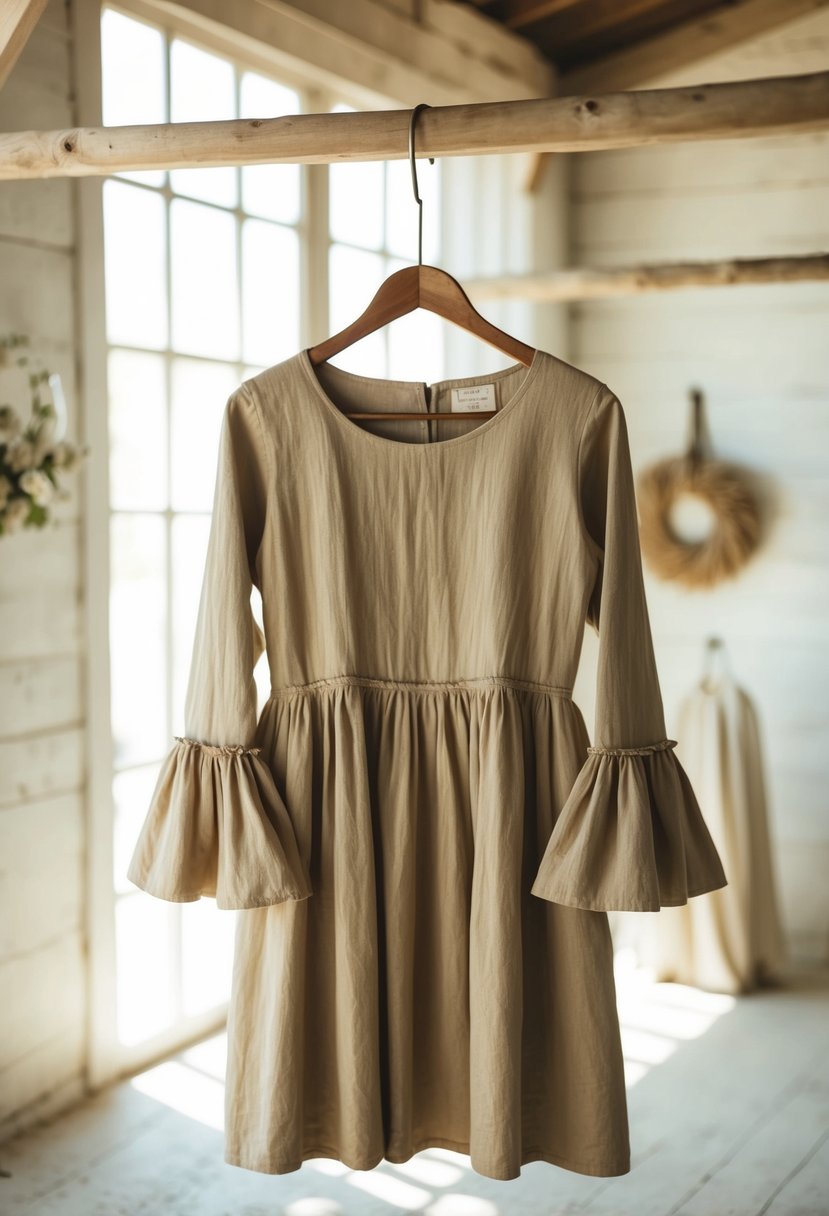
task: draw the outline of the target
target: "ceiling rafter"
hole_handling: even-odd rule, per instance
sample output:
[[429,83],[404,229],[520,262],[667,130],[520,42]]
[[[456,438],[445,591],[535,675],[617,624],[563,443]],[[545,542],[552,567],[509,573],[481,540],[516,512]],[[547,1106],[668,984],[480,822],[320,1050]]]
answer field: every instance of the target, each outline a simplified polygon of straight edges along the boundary
[[[639,87],[655,76],[681,70],[716,53],[724,51],[825,6],[829,0],[735,0],[726,10],[719,10],[680,24],[670,31],[598,60],[589,61],[559,75],[559,87],[566,92],[585,92],[594,87],[626,90]],[[542,152],[537,154],[526,176],[525,189],[530,193],[538,188],[548,164],[550,153]],[[593,7],[609,14],[612,10],[620,13],[631,6],[624,0],[611,6],[597,0]]]
[[585,0],[507,0],[503,7],[504,14],[500,22],[511,29],[518,29],[547,19],[553,16],[585,4]]
[[583,38],[612,27],[622,25],[631,18],[664,7],[665,0],[507,0],[502,23],[512,29],[520,29],[543,22],[545,38],[554,38],[557,34],[568,39]]
[[0,7],[0,89],[4,85],[46,6],[48,0],[2,0]]
[[712,55],[720,53],[827,5],[829,0],[734,0],[731,4],[681,24],[664,33],[644,40],[632,46],[564,72],[560,78],[561,85],[569,92],[589,91],[598,87],[607,90],[636,88],[649,81],[683,69]]

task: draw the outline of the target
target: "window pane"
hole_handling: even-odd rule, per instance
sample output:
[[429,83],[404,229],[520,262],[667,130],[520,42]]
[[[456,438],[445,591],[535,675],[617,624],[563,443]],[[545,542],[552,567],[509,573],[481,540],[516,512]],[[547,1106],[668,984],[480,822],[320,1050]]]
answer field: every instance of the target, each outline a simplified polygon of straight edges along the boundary
[[161,510],[166,507],[167,429],[165,363],[160,356],[125,350],[112,350],[109,355],[108,372],[110,407],[110,495],[114,509],[144,509]]
[[[388,250],[403,259],[406,264],[416,264],[418,255],[418,206],[415,200],[409,161],[406,159],[386,162],[386,237]],[[428,158],[417,157],[418,190],[423,204],[423,263],[433,265],[438,259],[438,243],[440,212],[439,164],[430,165]]]
[[423,381],[431,383],[444,377],[445,371],[443,340],[443,320],[436,314],[420,309],[395,320],[386,327],[388,345],[390,374],[393,378]]
[[[329,230],[331,239],[371,249],[381,249],[384,242],[383,222],[384,218],[384,161],[335,164],[329,165]],[[353,112],[353,107],[338,103],[331,113]]]
[[119,893],[133,892],[135,888],[125,874],[149,807],[160,769],[160,762],[116,774],[113,781],[113,802],[115,810],[113,861],[113,880],[115,891]]
[[217,469],[218,447],[221,418],[228,398],[239,385],[239,377],[232,365],[176,358],[172,368],[171,455],[171,499],[174,510],[193,511],[211,511]]
[[339,330],[352,322],[366,308],[385,277],[385,259],[380,255],[333,244],[330,250],[329,271],[331,294],[330,314],[332,331]]
[[[385,276],[383,256],[341,246],[332,245],[329,257],[330,325],[332,333],[338,332],[356,319],[365,309]],[[386,376],[386,346],[384,332],[382,328],[365,337],[338,355],[337,364],[347,370],[362,374],[377,376]]]
[[[173,609],[172,702],[172,719],[171,735],[185,734],[184,710],[186,691],[193,654],[194,636],[209,535],[210,514],[187,515],[182,513],[172,520],[172,599]],[[254,677],[257,688],[258,707],[260,711],[270,692],[270,672],[266,653],[262,653],[254,668]],[[254,588],[251,595],[251,604],[254,616],[264,633],[261,599],[258,589]]]
[[242,228],[244,359],[269,366],[296,352],[299,346],[299,274],[299,242],[295,230],[258,220],[246,220]]
[[171,906],[140,891],[118,899],[115,906],[117,1015],[118,1037],[123,1044],[137,1043],[164,1029],[174,1018],[174,1003],[171,982]]
[[172,284],[172,346],[180,352],[235,360],[239,355],[238,303],[235,216],[218,209],[174,198],[170,205]]
[[[108,8],[101,12],[101,57],[102,121],[105,126],[164,123],[166,119],[165,104],[166,94],[164,40],[159,29]],[[164,185],[165,170],[141,171],[118,171],[118,177],[156,186]]]
[[[271,676],[266,645],[266,647],[254,667],[254,680],[257,692],[257,719],[271,693]],[[254,588],[251,599],[251,604],[254,616],[263,634],[265,634],[262,606],[262,598],[258,588]]]
[[227,910],[217,909],[214,899],[202,899],[196,902],[182,906],[182,990],[184,1014],[191,1017],[224,1002],[229,998],[232,965],[233,943],[236,917]]
[[185,735],[184,709],[187,684],[192,657],[195,629],[199,599],[204,572],[210,521],[209,515],[180,515],[172,520],[172,600],[173,622],[172,689],[172,735]]
[[[236,119],[234,68],[230,62],[178,38],[171,41],[171,102],[171,123]],[[237,204],[237,170],[234,166],[174,169],[170,171],[170,184],[175,192],[230,207]]]
[[167,343],[166,249],[164,199],[153,191],[110,179],[103,182],[103,196],[107,338],[111,344],[136,345],[161,350]]
[[[245,211],[265,218],[294,224],[299,219],[301,203],[301,166],[297,164],[241,166],[243,206]],[[246,72],[242,75],[240,91],[240,118],[270,118],[301,112],[300,97],[295,91],[253,72]]]
[[331,164],[329,171],[330,189],[330,233],[332,240],[342,241],[368,249],[380,249],[383,244],[383,164],[379,162],[357,162],[344,164]]
[[139,763],[161,755],[167,750],[168,738],[165,708],[167,703],[165,672],[166,581],[165,576],[165,534],[163,517],[115,515],[111,519],[111,581],[110,596],[111,696],[114,760],[116,768]]

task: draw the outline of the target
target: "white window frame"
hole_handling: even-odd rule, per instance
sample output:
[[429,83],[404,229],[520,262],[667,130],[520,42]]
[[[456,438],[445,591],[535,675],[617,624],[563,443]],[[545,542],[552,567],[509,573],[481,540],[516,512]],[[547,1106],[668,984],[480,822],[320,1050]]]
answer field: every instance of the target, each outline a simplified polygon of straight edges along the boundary
[[[75,178],[78,225],[79,384],[84,437],[92,452],[83,483],[86,682],[87,692],[87,872],[88,1010],[87,1033],[88,1084],[94,1089],[131,1074],[222,1028],[226,1018],[226,1005],[187,1020],[185,1034],[177,1023],[148,1041],[128,1046],[117,1038],[116,989],[115,893],[112,886],[114,809],[112,799],[113,767],[109,664],[110,513],[106,308],[104,277],[103,176]],[[74,23],[75,78],[78,82],[77,125],[102,126],[100,21],[104,6],[164,28],[168,37],[183,36],[248,68],[273,77],[301,93],[308,112],[324,113],[340,100],[357,107],[363,103],[358,90],[321,88],[315,71],[293,73],[237,44],[229,30],[227,39],[206,32],[181,13],[145,0],[79,0]],[[328,334],[328,261],[330,244],[328,217],[328,165],[302,165],[300,239],[301,344],[306,345]]]

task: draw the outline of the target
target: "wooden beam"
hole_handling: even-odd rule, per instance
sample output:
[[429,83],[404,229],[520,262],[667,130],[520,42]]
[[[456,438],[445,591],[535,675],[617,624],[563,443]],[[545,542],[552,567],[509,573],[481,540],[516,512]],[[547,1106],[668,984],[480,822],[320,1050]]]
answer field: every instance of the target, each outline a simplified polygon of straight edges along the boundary
[[555,71],[535,45],[468,6],[437,0],[408,0],[405,10],[381,0],[355,0],[333,5],[330,0],[261,0],[235,4],[224,0],[152,0],[129,0],[130,14],[157,24],[160,9],[168,14],[179,36],[194,40],[221,55],[242,59],[253,69],[280,77],[289,85],[312,82],[335,93],[346,89],[357,109],[372,110],[391,105],[412,106],[424,100],[435,106],[551,96]]
[[510,0],[501,19],[501,23],[511,29],[519,29],[545,20],[554,15],[580,5],[585,5],[585,0]]
[[667,28],[687,19],[687,13],[683,10],[680,16],[669,17],[674,5],[665,5],[665,0],[592,0],[586,7],[556,15],[553,19],[545,24],[543,33],[546,45],[558,45],[561,39],[569,53],[573,43],[588,43],[585,51],[589,49],[589,40],[611,31],[621,31],[620,42],[636,41],[636,35],[624,36],[624,27],[631,22],[662,11],[662,29]]
[[528,166],[523,181],[523,191],[527,194],[534,194],[539,190],[542,180],[552,158],[553,154],[548,152],[540,152],[532,155],[529,159]]
[[516,298],[540,303],[594,300],[613,297],[692,288],[829,280],[829,254],[702,262],[684,262],[597,269],[572,268],[541,275],[523,276],[505,276],[465,280],[464,288],[470,296],[485,298]]
[[615,90],[631,89],[676,71],[826,6],[829,0],[735,0],[731,4],[625,49],[564,72],[560,78],[561,87],[579,93],[598,88]]
[[[829,128],[829,71],[814,74],[593,97],[547,98],[441,107],[424,110],[419,116],[418,147],[421,158],[547,151],[580,152],[669,143],[809,132]],[[304,114],[238,120],[0,133],[0,180],[99,175],[143,169],[281,163],[333,163],[407,159],[410,109],[371,112]]]
[[[828,0],[759,0],[743,1],[734,20],[729,10],[721,9],[683,24],[676,29],[644,41],[635,46],[587,63],[560,76],[559,81],[564,89],[582,90],[596,84],[606,87],[627,89],[645,83],[657,73],[685,68],[698,60],[727,49],[822,6]],[[574,13],[563,12],[564,25],[554,21],[547,26],[552,35],[561,34],[567,41],[598,32],[623,18],[652,7],[660,0],[624,0],[623,6],[608,0],[597,0],[594,4]],[[546,153],[539,153],[533,172],[527,178],[526,191],[534,192],[546,168]]]
[[0,10],[0,89],[5,83],[46,6],[47,0],[3,0]]

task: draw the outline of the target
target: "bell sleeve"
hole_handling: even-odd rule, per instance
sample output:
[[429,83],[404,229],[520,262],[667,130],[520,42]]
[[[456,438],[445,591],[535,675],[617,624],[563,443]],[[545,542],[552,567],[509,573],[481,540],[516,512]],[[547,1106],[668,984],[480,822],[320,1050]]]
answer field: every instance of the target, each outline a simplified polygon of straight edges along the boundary
[[268,461],[256,403],[243,384],[228,398],[222,418],[211,521],[184,707],[185,735],[176,736],[163,762],[126,874],[137,887],[160,899],[185,903],[212,896],[220,909],[244,909],[304,899],[312,894],[309,876],[287,807],[281,798],[272,771],[255,742],[257,723],[257,689],[253,672],[266,641],[252,611],[252,587],[259,584],[257,557],[264,524],[268,481]]
[[599,638],[594,738],[547,842],[531,888],[533,895],[561,904],[589,910],[658,911],[661,907],[686,904],[688,898],[726,886],[726,877],[688,777],[674,751],[677,741],[667,737],[644,587],[632,469],[625,416],[619,400],[603,384],[586,419],[579,449],[579,503],[587,541],[596,558],[596,576],[586,606],[586,619]]

